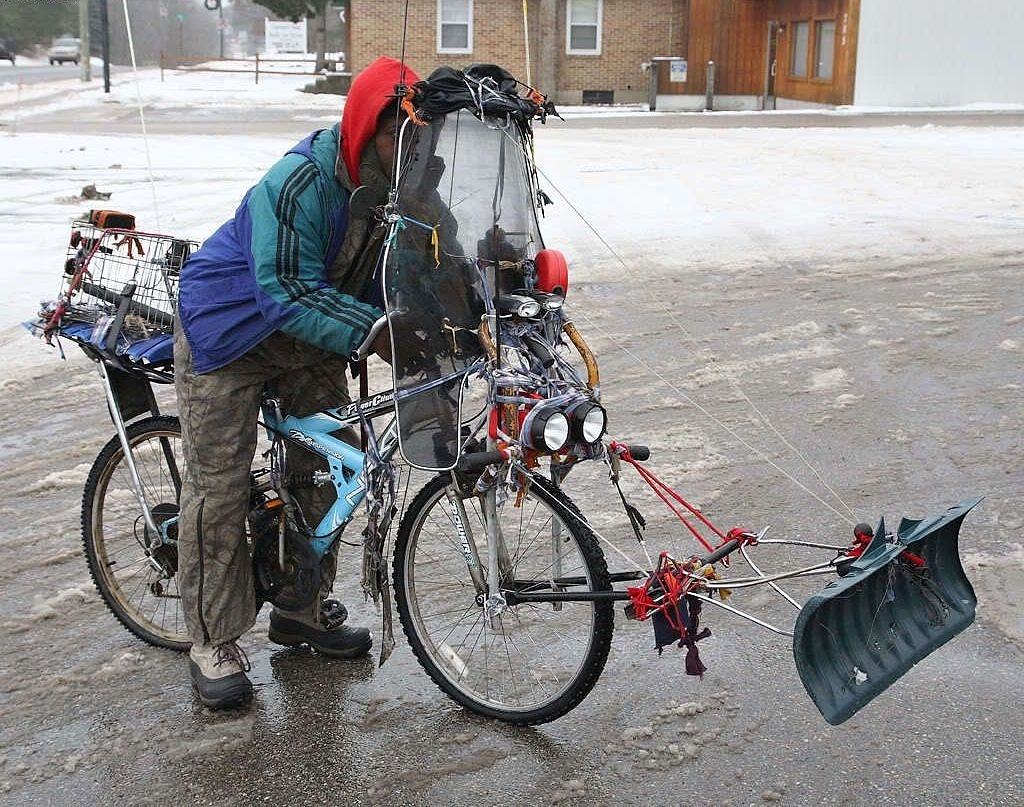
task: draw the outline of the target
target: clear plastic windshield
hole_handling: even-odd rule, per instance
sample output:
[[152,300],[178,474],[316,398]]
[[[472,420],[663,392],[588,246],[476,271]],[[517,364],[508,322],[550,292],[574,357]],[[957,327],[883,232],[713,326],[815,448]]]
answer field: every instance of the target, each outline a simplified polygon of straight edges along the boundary
[[495,289],[521,286],[520,264],[542,249],[522,138],[515,126],[500,119],[479,119],[464,109],[436,119],[426,126],[404,125],[400,145],[403,156],[398,185],[397,210],[385,262],[384,285],[393,350],[393,365],[401,451],[407,462],[416,467],[440,470],[453,468],[461,452],[461,423],[477,412],[459,412],[467,371],[486,358],[476,333],[482,318],[490,308]]

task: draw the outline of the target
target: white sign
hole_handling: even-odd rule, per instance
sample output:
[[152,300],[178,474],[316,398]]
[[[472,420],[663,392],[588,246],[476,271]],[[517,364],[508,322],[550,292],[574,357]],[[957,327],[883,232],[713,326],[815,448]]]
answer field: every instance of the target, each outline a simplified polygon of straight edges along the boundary
[[674,59],[670,61],[670,82],[681,83],[687,82],[688,72],[688,61],[684,59]]
[[307,20],[303,20],[297,23],[265,19],[265,52],[275,54],[305,54],[307,50]]

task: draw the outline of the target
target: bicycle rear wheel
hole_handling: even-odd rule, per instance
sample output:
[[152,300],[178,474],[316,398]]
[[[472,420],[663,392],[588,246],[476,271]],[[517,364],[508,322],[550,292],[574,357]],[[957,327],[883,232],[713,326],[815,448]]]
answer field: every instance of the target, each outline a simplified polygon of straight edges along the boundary
[[[103,600],[113,614],[130,632],[150,644],[179,651],[187,650],[191,645],[182,611],[177,581],[177,545],[168,543],[151,548],[142,511],[135,494],[120,441],[114,436],[95,459],[83,495],[82,524],[84,549],[92,578]],[[168,535],[175,540],[181,477],[184,471],[180,424],[175,416],[146,417],[127,426],[127,436],[151,512],[158,526],[169,521]]]
[[[482,565],[486,568],[487,542],[479,498],[458,493],[447,473],[432,480],[414,499],[400,525],[394,556],[394,584],[399,614],[410,646],[427,673],[445,693],[475,713],[517,724],[536,724],[554,720],[577,706],[593,688],[606,662],[613,632],[612,602],[518,603],[492,618],[486,617],[464,553],[459,527],[450,507],[449,492],[461,498]],[[512,499],[497,511],[507,556],[502,575],[502,592],[554,590],[568,592],[611,590],[605,559],[592,532],[587,528],[574,504],[560,490],[542,480],[536,480],[518,508]]]

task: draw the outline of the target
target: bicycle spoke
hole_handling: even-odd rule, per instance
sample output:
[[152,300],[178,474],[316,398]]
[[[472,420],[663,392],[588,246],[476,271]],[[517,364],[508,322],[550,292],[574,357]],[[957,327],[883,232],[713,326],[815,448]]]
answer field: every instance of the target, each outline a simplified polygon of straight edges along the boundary
[[[590,653],[594,624],[595,603],[519,604],[490,617],[477,600],[457,529],[441,490],[421,513],[414,546],[406,563],[406,589],[417,630],[424,639],[423,646],[453,685],[475,700],[505,709],[534,710],[560,697],[577,678]],[[591,588],[589,567],[576,542],[575,533],[546,500],[528,491],[520,507],[499,508],[495,515],[511,551],[509,580],[528,581],[521,591],[547,589],[587,591]],[[578,577],[580,582],[561,586],[550,580],[550,570],[560,563],[558,577]],[[466,500],[483,534],[485,521],[478,500]],[[553,534],[560,524],[562,540],[556,545],[545,539]],[[489,548],[477,544],[482,558]]]
[[[146,526],[123,452],[117,452],[96,493],[93,505],[92,538],[100,565],[105,589],[114,599],[129,621],[165,640],[177,642],[188,641],[185,624],[182,618],[180,596],[175,575],[169,578],[154,568],[146,548]],[[155,429],[132,437],[132,455],[144,495],[150,508],[176,506],[179,494],[169,460],[182,467],[180,435],[172,431]],[[164,508],[158,522],[169,515]],[[160,594],[153,591],[156,583],[161,585]]]

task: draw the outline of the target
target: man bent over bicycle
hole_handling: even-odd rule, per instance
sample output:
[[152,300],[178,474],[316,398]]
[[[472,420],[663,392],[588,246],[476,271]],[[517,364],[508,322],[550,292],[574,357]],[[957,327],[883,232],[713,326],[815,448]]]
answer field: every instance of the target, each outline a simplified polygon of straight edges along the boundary
[[[393,93],[397,83],[413,84],[419,77],[393,59],[381,57],[354,80],[340,125],[311,134],[279,160],[243,199],[233,219],[221,226],[182,268],[179,292],[179,321],[174,344],[175,377],[186,467],[182,485],[179,530],[179,576],[183,611],[193,643],[190,654],[191,681],[201,703],[215,709],[244,705],[253,697],[247,661],[236,640],[254,624],[257,612],[246,530],[251,465],[257,442],[257,421],[263,388],[272,383],[285,411],[299,417],[347,402],[346,359],[366,338],[383,307],[377,267],[386,230],[373,214],[387,199],[399,111]],[[349,658],[368,654],[372,643],[369,630],[344,624],[344,607],[329,599],[336,571],[336,546],[322,561],[320,595],[306,612],[272,611],[269,638],[284,645],[306,644],[327,655]],[[294,491],[301,509],[315,519],[325,513],[335,497],[333,487]],[[301,474],[322,467],[320,459],[298,447],[289,448],[289,467]],[[389,355],[383,333],[379,352]]]

